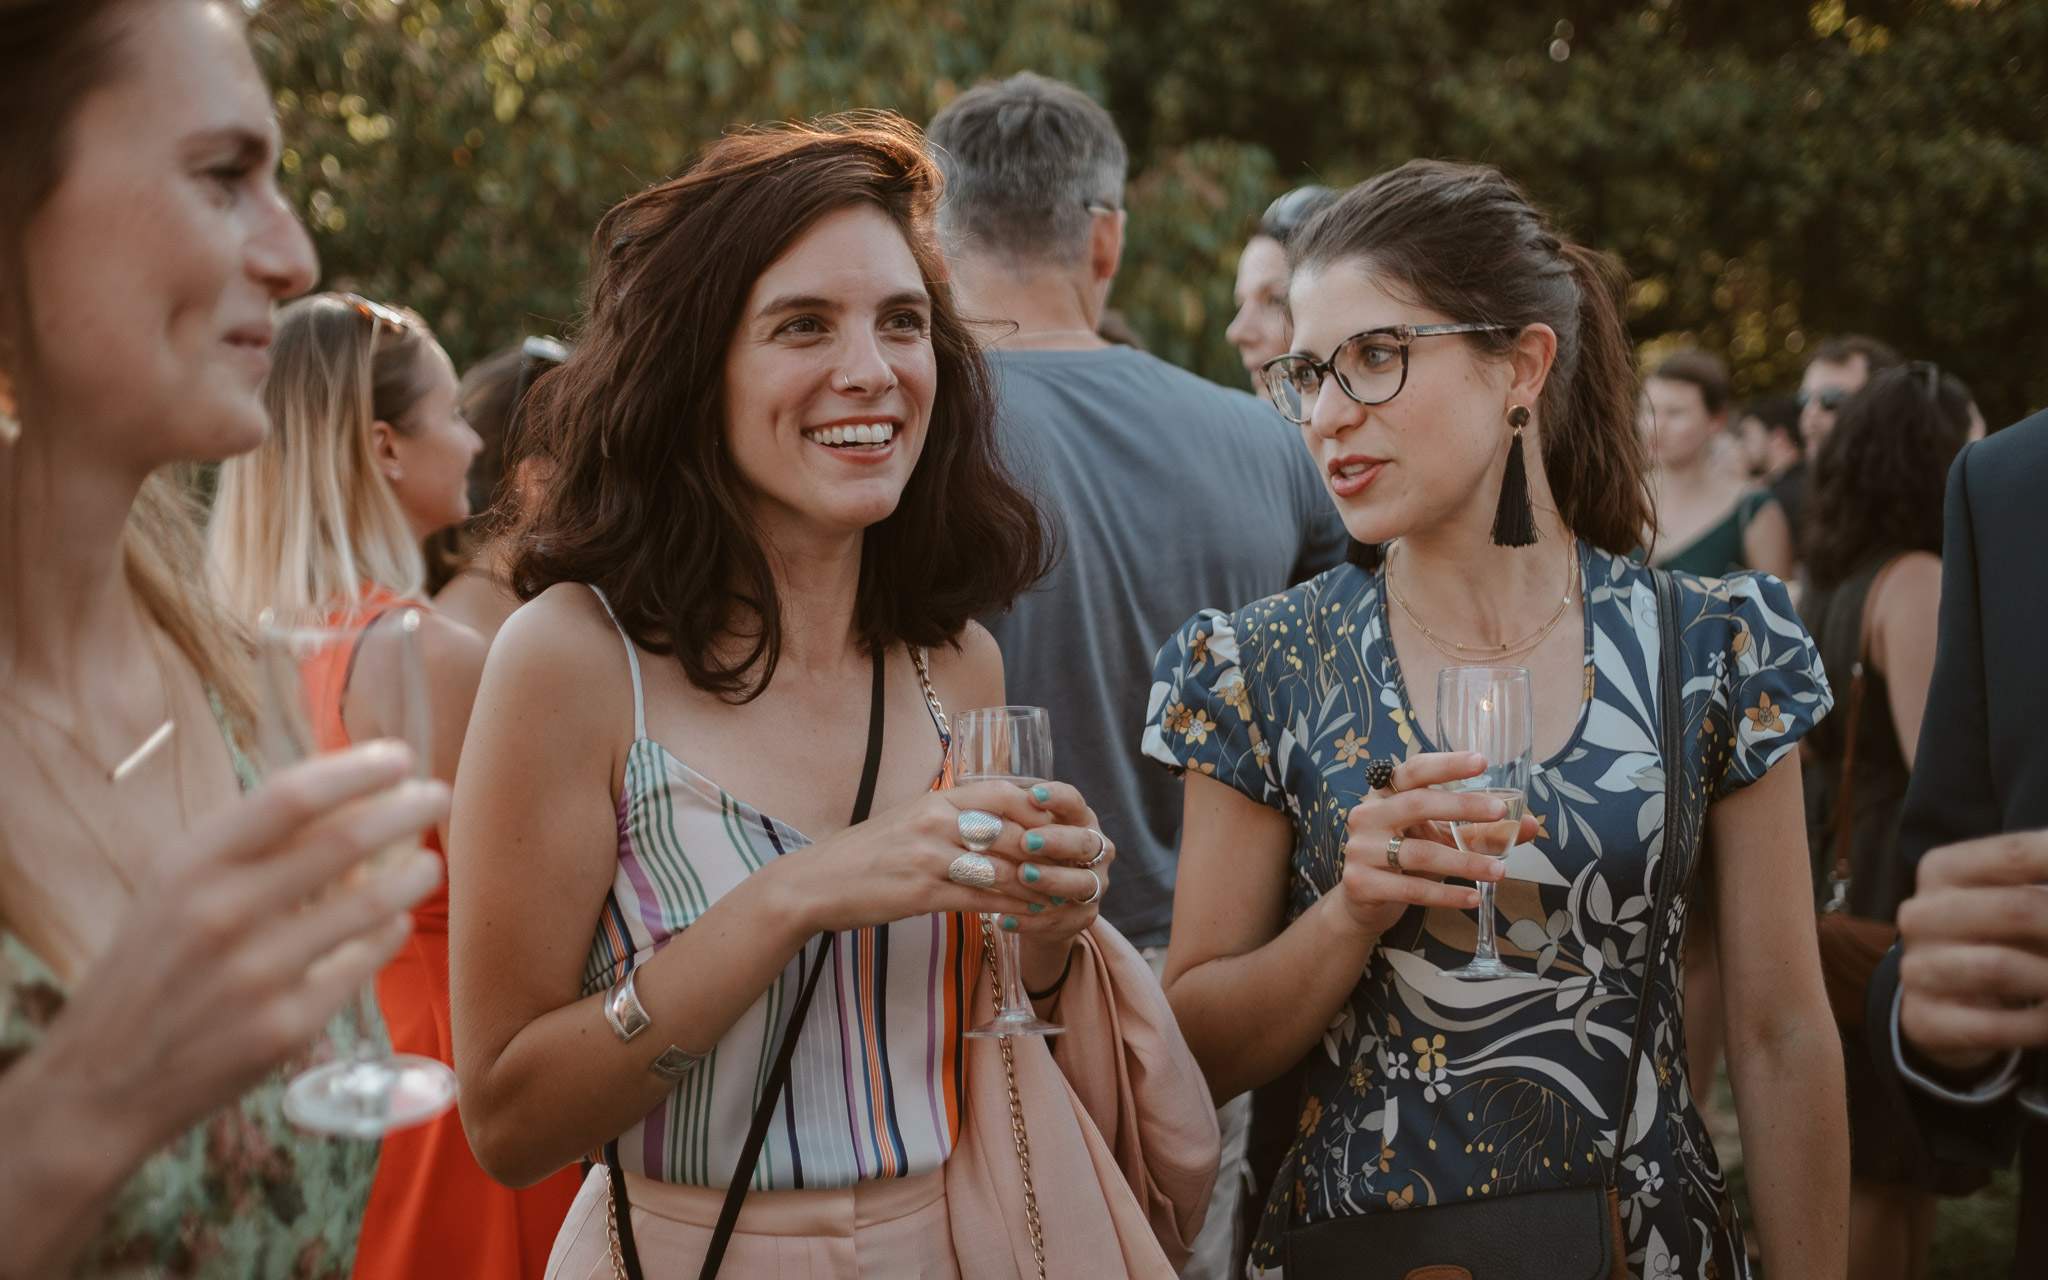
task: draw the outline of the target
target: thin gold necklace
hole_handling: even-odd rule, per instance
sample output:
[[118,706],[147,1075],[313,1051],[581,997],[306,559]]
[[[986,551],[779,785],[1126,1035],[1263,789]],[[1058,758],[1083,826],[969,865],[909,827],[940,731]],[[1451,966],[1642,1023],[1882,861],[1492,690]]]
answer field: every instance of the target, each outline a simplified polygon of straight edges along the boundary
[[110,784],[120,783],[174,736],[176,722],[172,710],[171,678],[165,666],[154,628],[148,628],[147,639],[159,674],[165,718],[136,748],[110,766],[72,728],[17,697],[10,691],[0,690],[0,700],[61,734],[81,756],[92,764]]
[[[93,764],[109,788],[119,783],[164,742],[171,740],[175,719],[172,710],[173,687],[153,630],[150,637],[164,692],[166,719],[142,746],[109,771],[69,728],[8,695],[4,699],[64,736],[81,757]],[[130,871],[64,787],[50,763],[22,731],[18,721],[9,716],[9,730],[31,760],[41,778],[46,792],[55,799],[82,831],[131,898],[136,894],[134,879]],[[182,767],[182,757],[174,748],[172,782],[182,832],[190,829]]]
[[1520,655],[1534,648],[1549,636],[1565,615],[1573,599],[1573,589],[1579,576],[1575,546],[1568,542],[1568,564],[1564,594],[1557,609],[1549,619],[1527,637],[1507,644],[1491,646],[1468,645],[1440,637],[1421,620],[1392,582],[1390,553],[1385,574],[1389,592],[1409,620],[1439,652],[1455,661],[1468,663],[1477,660],[1498,660]]

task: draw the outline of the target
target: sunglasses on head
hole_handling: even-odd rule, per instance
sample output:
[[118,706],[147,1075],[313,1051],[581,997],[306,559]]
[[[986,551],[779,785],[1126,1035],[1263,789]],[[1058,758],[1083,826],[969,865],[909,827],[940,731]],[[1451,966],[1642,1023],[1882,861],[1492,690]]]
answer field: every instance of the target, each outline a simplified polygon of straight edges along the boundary
[[402,333],[410,328],[409,320],[404,314],[388,306],[352,293],[341,293],[336,296],[346,303],[375,326],[382,325]]

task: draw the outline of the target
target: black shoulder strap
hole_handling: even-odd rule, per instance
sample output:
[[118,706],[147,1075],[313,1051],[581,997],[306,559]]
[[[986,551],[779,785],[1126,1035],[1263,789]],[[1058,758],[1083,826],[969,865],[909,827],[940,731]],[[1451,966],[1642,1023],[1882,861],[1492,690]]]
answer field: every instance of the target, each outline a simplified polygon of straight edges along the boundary
[[1665,814],[1654,905],[1628,1058],[1625,1064],[1625,1084],[1617,1123],[1614,1152],[1606,1167],[1605,1184],[1609,1190],[1615,1189],[1637,1091],[1639,1059],[1645,1043],[1656,983],[1656,965],[1665,940],[1675,866],[1688,861],[1680,834],[1684,792],[1684,722],[1680,668],[1682,649],[1677,613],[1677,586],[1670,573],[1652,567],[1657,606],[1660,690],[1658,709],[1662,762],[1665,773]]

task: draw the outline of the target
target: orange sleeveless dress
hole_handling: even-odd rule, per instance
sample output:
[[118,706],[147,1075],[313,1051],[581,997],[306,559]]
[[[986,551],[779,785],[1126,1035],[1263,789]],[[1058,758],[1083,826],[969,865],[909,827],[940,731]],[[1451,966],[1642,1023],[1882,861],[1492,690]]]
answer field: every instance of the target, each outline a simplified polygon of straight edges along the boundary
[[[455,1109],[426,1124],[386,1135],[360,1234],[354,1280],[541,1280],[555,1237],[581,1183],[580,1171],[570,1166],[533,1186],[515,1191],[493,1180],[476,1162]],[[406,944],[376,978],[376,996],[394,1051],[432,1057],[452,1065],[449,983],[448,893],[445,884],[412,911],[414,929]],[[347,670],[316,669],[310,662],[301,674],[320,692],[318,736],[323,751],[349,744],[340,714]],[[329,617],[328,626],[364,628],[392,607],[422,607],[383,588],[372,588],[362,601]],[[442,854],[437,833],[428,832],[425,846]]]

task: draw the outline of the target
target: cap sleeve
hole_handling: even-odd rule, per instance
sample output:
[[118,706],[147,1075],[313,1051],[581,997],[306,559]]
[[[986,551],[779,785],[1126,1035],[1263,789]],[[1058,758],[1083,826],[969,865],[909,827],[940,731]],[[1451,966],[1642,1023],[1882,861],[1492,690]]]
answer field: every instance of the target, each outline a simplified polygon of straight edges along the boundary
[[1728,759],[1715,787],[1717,798],[1760,780],[1832,708],[1833,698],[1815,642],[1799,619],[1783,583],[1767,573],[1734,574],[1725,581],[1730,619],[1725,652],[1716,663],[1732,721],[1732,739]]
[[1212,776],[1256,801],[1279,807],[1280,786],[1270,764],[1270,749],[1243,670],[1238,629],[1232,616],[1213,609],[1198,613],[1163,645],[1157,657],[1142,742],[1144,754],[1178,775],[1193,771]]

